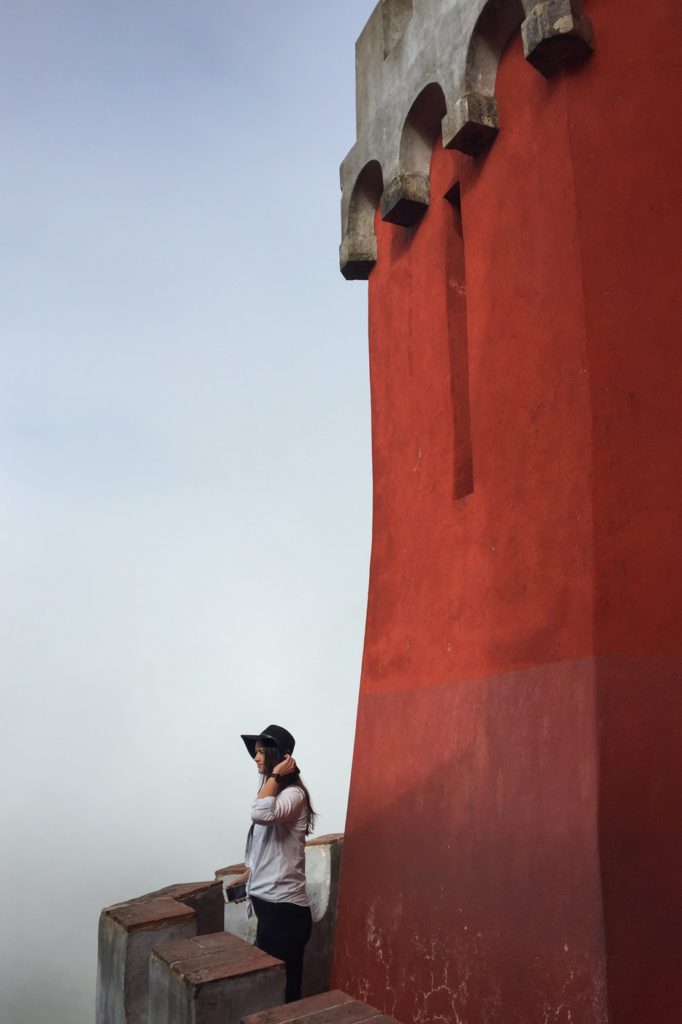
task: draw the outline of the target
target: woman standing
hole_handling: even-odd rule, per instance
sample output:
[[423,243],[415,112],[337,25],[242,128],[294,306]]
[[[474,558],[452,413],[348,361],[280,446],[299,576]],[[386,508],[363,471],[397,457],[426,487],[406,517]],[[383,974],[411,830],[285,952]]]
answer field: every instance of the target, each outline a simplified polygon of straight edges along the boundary
[[300,998],[304,948],[311,934],[312,920],[306,890],[305,867],[305,838],[312,832],[315,816],[308,793],[292,754],[295,744],[294,737],[283,727],[272,725],[259,734],[241,736],[259,771],[262,783],[251,807],[252,824],[248,835],[245,859],[246,873],[232,882],[230,887],[244,882],[258,920],[256,945],[265,952],[284,961],[286,970],[286,1003]]

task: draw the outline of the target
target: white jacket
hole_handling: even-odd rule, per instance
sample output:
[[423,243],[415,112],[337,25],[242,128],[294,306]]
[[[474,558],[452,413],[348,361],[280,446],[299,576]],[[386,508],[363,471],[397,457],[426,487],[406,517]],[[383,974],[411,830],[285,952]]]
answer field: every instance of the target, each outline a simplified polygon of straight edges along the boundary
[[274,796],[254,800],[251,809],[252,826],[247,839],[245,863],[249,870],[249,877],[247,881],[247,894],[271,902],[285,902],[307,907],[309,902],[306,892],[305,863],[305,840],[307,820],[307,807],[303,791],[298,786],[289,786]]

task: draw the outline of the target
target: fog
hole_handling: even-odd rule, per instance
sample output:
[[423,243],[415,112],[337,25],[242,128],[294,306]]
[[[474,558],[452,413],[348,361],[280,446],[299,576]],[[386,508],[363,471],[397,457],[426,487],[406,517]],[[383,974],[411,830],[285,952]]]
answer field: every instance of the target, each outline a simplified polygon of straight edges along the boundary
[[4,0],[0,36],[2,243],[0,248],[2,621],[1,754],[2,840],[0,1021],[4,1024],[92,1024],[99,908],[175,882],[209,879],[216,868],[240,860],[257,776],[238,735],[280,722],[297,736],[296,754],[320,816],[317,834],[344,830],[366,602],[371,516],[371,482],[365,286],[346,284],[338,273],[339,213],[338,164],[354,141],[354,42],[371,10],[371,0],[345,0],[344,4],[162,0]]

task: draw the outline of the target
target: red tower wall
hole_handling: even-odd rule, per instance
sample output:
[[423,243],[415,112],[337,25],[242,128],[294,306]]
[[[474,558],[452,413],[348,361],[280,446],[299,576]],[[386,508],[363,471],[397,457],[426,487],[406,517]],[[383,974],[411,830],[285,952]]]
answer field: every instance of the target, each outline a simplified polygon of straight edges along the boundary
[[[496,88],[502,129],[490,153],[473,159],[436,146],[431,163],[431,203],[421,222],[409,230],[376,220],[378,259],[369,284],[374,477],[374,524],[365,648],[339,907],[334,982],[404,1021],[672,1024],[682,1009],[682,930],[679,910],[682,645],[680,635],[680,427],[682,176],[680,57],[682,10],[669,0],[650,6],[594,0],[588,7],[599,45],[589,63],[546,82],[525,63],[518,38],[504,52]],[[445,195],[460,183],[462,243],[458,210]]]

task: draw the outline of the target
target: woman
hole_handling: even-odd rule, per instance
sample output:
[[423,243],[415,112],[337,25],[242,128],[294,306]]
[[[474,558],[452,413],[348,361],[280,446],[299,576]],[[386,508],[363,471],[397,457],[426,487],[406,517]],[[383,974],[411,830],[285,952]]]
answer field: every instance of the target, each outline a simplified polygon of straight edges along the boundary
[[315,816],[308,793],[292,755],[295,744],[294,737],[283,727],[272,725],[257,735],[242,735],[243,740],[259,771],[262,783],[251,807],[252,825],[248,835],[245,859],[247,872],[232,881],[231,886],[245,883],[258,921],[256,943],[259,948],[284,962],[286,970],[286,1003],[300,999],[304,948],[311,934],[312,920],[306,890],[305,867],[305,838],[312,832]]

